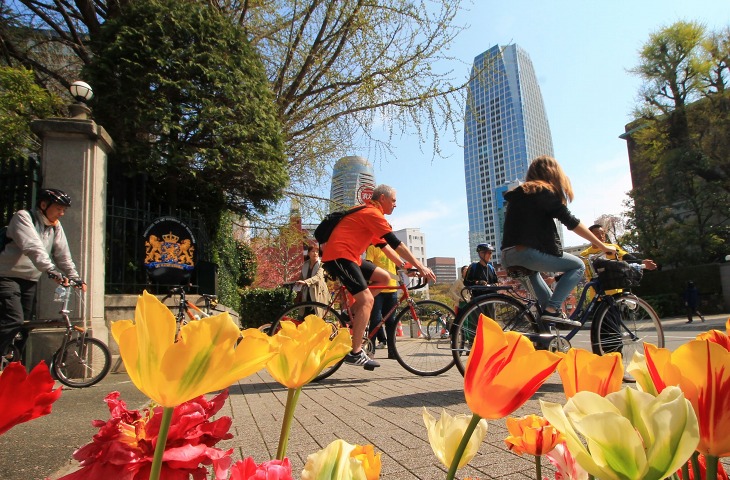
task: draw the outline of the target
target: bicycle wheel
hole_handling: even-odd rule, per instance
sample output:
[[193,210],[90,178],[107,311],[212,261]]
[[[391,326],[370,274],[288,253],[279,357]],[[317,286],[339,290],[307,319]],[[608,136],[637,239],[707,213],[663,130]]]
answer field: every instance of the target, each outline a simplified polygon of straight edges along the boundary
[[624,368],[629,364],[635,352],[644,353],[644,343],[651,343],[660,347],[664,347],[664,334],[658,315],[648,303],[635,295],[627,293],[621,293],[605,299],[604,303],[596,312],[591,329],[591,342],[593,352],[600,355],[612,352],[621,352]]
[[21,353],[17,347],[13,344],[10,344],[5,347],[3,352],[0,352],[0,373],[4,370],[9,363],[14,362],[21,362]]
[[454,360],[459,371],[464,374],[467,359],[473,342],[476,336],[479,315],[483,314],[497,322],[504,331],[515,331],[521,333],[538,333],[537,326],[532,314],[522,303],[512,297],[496,294],[498,295],[486,295],[475,298],[461,310],[451,333],[451,348]]
[[[406,306],[395,319],[401,323],[404,335],[394,337],[395,355],[397,360],[406,370],[417,375],[426,376],[434,376],[445,372],[453,366],[454,362],[451,352],[448,334],[442,336],[442,331],[448,328],[454,320],[455,315],[452,309],[440,302],[426,300],[417,302],[412,306]],[[435,324],[436,328],[431,328]]]
[[[313,314],[322,318],[334,328],[340,328],[345,326],[346,324],[341,315],[335,310],[324,304],[316,302],[302,302],[286,308],[268,328],[265,332],[271,336],[275,335],[281,328],[280,324],[284,321],[292,321],[298,324],[304,321],[307,315]],[[345,358],[326,367],[313,381],[319,381],[331,376],[342,364]]]
[[106,344],[97,338],[81,337],[68,341],[63,348],[58,350],[53,358],[52,370],[58,380],[63,384],[70,387],[88,387],[97,383],[103,379],[109,371],[111,366],[111,354]]

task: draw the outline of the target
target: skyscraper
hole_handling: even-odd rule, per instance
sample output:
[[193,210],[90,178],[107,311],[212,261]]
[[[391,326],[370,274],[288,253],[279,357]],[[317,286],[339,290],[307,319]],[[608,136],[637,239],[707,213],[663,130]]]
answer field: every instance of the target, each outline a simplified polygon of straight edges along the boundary
[[480,243],[490,243],[496,246],[495,261],[499,262],[499,257],[504,217],[504,204],[502,193],[509,188],[509,184],[524,180],[530,161],[540,155],[554,155],[550,130],[541,93],[531,60],[523,49],[514,44],[506,46],[495,46],[475,58],[465,111],[464,160],[469,229],[469,244],[472,260],[476,261],[475,246]]
[[347,156],[338,160],[333,169],[330,197],[330,211],[342,210],[357,205],[364,203],[365,199],[370,199],[375,185],[375,179],[372,166],[365,158],[358,156]]

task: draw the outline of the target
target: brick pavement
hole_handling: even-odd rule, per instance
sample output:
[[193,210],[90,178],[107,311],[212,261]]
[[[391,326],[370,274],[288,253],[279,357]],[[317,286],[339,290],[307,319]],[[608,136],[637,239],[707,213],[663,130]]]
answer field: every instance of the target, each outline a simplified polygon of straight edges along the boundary
[[[318,384],[311,384],[303,388],[296,410],[287,452],[297,477],[303,467],[307,457],[339,437],[352,444],[374,444],[376,451],[382,452],[382,479],[444,479],[446,470],[432,453],[421,411],[425,406],[437,419],[443,408],[450,414],[470,413],[464,399],[462,375],[455,368],[437,377],[419,377],[406,371],[394,360],[384,359],[374,372],[368,372],[361,368],[344,365],[333,375]],[[272,379],[265,371],[243,380],[230,388],[230,400],[221,413],[232,417],[235,438],[227,442],[229,447],[235,447],[235,457],[252,456],[258,463],[275,457],[287,395],[287,390]],[[534,478],[534,462],[530,456],[521,457],[507,450],[504,445],[507,431],[503,420],[489,422],[488,434],[477,455],[468,466],[458,472],[457,478],[476,477],[482,480],[496,478],[525,480]],[[538,399],[565,402],[559,379],[556,373],[516,415],[539,413]]]

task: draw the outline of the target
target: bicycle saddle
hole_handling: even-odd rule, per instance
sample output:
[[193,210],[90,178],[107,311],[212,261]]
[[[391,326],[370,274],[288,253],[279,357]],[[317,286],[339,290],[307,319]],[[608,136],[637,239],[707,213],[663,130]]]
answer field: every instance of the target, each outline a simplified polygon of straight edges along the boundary
[[522,266],[512,266],[506,268],[507,275],[514,279],[518,279],[530,276],[536,272],[534,271]]

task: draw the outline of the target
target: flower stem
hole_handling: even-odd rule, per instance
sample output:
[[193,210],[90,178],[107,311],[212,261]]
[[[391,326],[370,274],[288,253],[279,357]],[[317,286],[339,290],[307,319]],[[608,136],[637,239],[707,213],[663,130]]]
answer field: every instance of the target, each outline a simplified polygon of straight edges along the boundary
[[535,462],[536,480],[542,480],[541,471],[541,456],[537,455],[535,457]]
[[695,451],[692,456],[691,459],[692,467],[694,476],[692,477],[695,479],[701,479],[701,473],[699,461],[699,452]]
[[683,464],[681,469],[682,475],[682,480],[688,480],[690,479],[689,472],[689,461]]
[[149,478],[151,480],[159,480],[161,471],[163,457],[170,425],[174,410],[174,407],[163,407],[162,417],[159,431]]
[[288,440],[292,421],[294,416],[294,410],[295,410],[299,395],[301,391],[301,386],[295,389],[289,388],[288,391],[287,401],[285,409],[285,413],[282,425],[276,459],[282,461],[285,457],[288,444]]
[[456,451],[446,478],[446,480],[452,480],[455,478],[455,474],[466,447],[473,432],[481,419],[481,417],[475,414],[473,414],[471,419],[458,446]]
[[717,479],[718,465],[719,457],[711,455],[705,455],[706,465],[706,479]]

